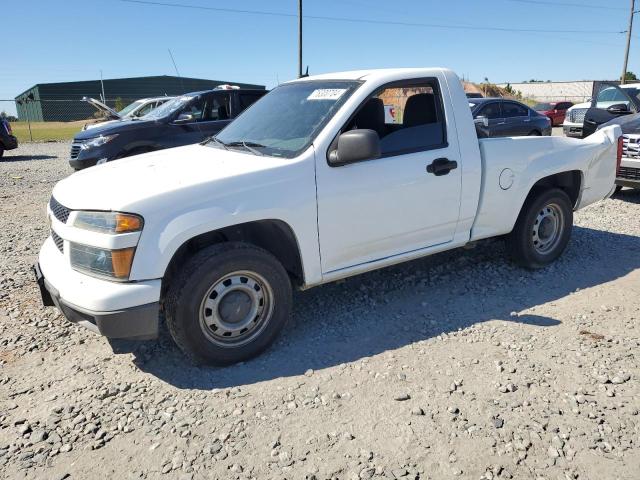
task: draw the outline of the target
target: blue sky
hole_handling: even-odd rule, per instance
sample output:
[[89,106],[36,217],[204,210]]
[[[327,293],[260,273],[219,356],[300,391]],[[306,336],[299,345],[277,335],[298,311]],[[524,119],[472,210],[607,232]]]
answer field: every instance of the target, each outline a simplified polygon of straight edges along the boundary
[[[626,36],[619,33],[570,33],[566,31],[597,30],[607,32],[618,32],[627,29],[629,0],[395,0],[304,0],[304,13],[312,17],[338,17],[397,23],[390,25],[307,18],[304,23],[304,62],[313,73],[366,68],[412,66],[447,66],[473,81],[514,82],[533,78],[546,80],[611,79],[620,77]],[[270,87],[297,76],[297,0],[157,0],[162,3],[271,12],[295,15],[291,17],[237,13],[133,3],[117,0],[23,0],[3,2],[1,26],[5,56],[0,72],[0,99],[9,99],[36,83],[96,79],[103,70],[104,78],[175,74],[167,49],[171,48],[180,72],[184,76],[259,83]],[[640,74],[640,14],[637,13],[629,69]],[[557,31],[544,33],[501,31],[493,28]],[[456,28],[435,28],[434,24]]]

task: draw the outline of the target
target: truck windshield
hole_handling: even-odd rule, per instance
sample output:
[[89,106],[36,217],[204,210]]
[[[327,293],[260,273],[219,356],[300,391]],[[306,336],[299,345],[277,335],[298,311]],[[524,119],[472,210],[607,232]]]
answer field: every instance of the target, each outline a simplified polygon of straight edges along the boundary
[[553,104],[549,103],[539,103],[535,105],[534,105],[533,109],[536,111],[547,111],[552,110],[555,108]]
[[212,146],[221,145],[244,147],[249,146],[265,155],[293,158],[299,154],[311,144],[315,137],[361,83],[356,81],[313,80],[292,83],[279,86],[256,102],[216,136],[217,143],[211,143]]

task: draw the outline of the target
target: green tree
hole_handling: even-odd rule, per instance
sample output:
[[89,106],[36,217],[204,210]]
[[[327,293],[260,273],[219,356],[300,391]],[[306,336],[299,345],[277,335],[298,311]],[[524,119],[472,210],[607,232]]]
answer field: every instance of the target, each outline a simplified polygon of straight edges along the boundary
[[637,76],[632,72],[631,71],[627,71],[625,75],[625,81],[633,81],[638,80]]
[[126,105],[123,99],[119,97],[118,96],[115,100],[115,102],[114,109],[119,112],[120,110],[124,109]]

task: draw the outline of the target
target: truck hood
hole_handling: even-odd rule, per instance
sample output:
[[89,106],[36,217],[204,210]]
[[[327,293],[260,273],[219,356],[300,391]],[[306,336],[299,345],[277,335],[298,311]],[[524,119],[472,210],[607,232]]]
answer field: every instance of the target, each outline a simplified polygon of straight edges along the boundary
[[53,196],[63,205],[73,210],[87,210],[124,211],[143,214],[149,209],[164,208],[169,204],[179,201],[186,190],[190,195],[209,194],[224,182],[234,183],[228,188],[245,188],[253,183],[244,178],[248,175],[259,176],[261,172],[287,164],[290,160],[245,153],[241,150],[228,150],[202,145],[190,145],[126,158],[82,170],[59,182],[53,189]]
[[93,98],[87,97],[83,97],[83,100],[90,104],[99,111],[105,114],[106,117],[112,119],[121,119],[122,117],[116,111],[100,101]]
[[133,130],[157,126],[157,122],[152,120],[130,119],[124,119],[122,120],[109,121],[96,124],[94,127],[83,130],[74,136],[74,140],[79,141],[85,140],[103,135],[109,135],[124,132],[122,131],[132,132]]

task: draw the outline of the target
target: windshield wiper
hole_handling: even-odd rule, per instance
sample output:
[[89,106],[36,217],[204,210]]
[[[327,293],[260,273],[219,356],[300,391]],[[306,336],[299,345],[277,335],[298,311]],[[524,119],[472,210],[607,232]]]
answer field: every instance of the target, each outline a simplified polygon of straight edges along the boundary
[[203,140],[200,144],[201,145],[205,145],[211,141],[215,142],[216,144],[221,145],[224,149],[228,150],[228,148],[227,144],[218,139],[215,135],[211,135]]
[[240,141],[231,142],[226,144],[228,146],[241,146],[248,150],[257,155],[263,156],[265,154],[255,149],[258,148],[267,148],[266,146],[255,142]]

